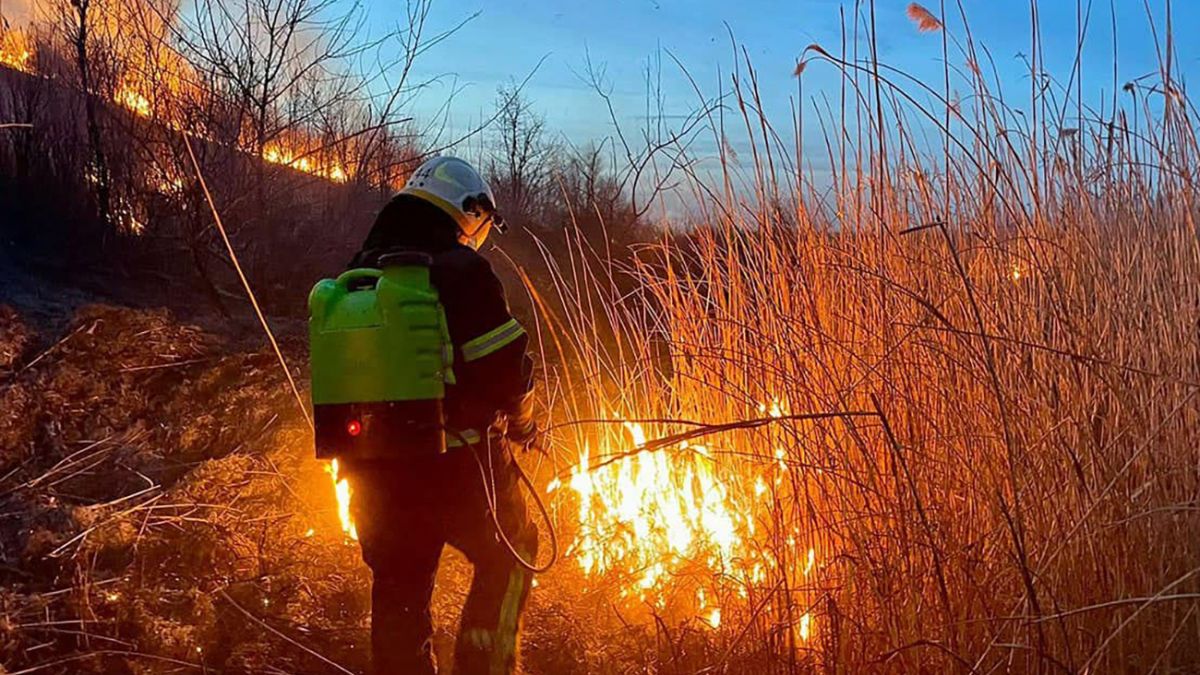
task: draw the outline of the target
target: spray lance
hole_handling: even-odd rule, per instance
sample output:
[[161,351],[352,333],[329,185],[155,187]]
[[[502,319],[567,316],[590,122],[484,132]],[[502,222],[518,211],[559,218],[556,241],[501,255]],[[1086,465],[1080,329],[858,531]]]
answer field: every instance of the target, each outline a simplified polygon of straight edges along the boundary
[[[447,384],[454,384],[453,349],[443,308],[430,278],[431,256],[418,251],[398,250],[379,257],[379,268],[350,269],[335,279],[320,280],[310,292],[310,354],[316,454],[319,459],[394,459],[446,452],[446,435],[457,433],[445,427],[443,405]],[[478,465],[486,499],[497,535],[520,565],[538,574],[550,568],[557,558],[557,537],[545,505],[514,457],[517,475],[530,491],[548,527],[553,549],[549,563],[539,566],[518,554],[499,522],[491,447],[494,430],[489,428],[487,464],[467,439],[458,439],[473,452]]]

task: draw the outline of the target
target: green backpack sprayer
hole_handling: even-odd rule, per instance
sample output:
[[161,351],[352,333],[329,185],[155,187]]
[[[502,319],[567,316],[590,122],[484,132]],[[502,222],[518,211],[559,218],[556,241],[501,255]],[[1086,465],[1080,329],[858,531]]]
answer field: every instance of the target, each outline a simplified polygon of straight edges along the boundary
[[430,279],[431,256],[420,252],[402,251],[382,255],[378,269],[351,269],[335,279],[320,280],[310,292],[310,352],[316,452],[318,459],[344,458],[381,459],[444,452],[443,405],[446,383],[453,383],[453,351],[442,306]]
[[[421,252],[401,251],[382,255],[379,269],[351,269],[335,279],[320,280],[310,292],[310,355],[316,453],[318,458],[392,459],[441,453],[446,449],[443,403],[447,384],[453,384],[453,349],[443,308],[430,278],[431,256]],[[520,566],[539,574],[552,567],[558,556],[557,535],[544,503],[527,476],[513,458],[520,480],[527,486],[548,527],[553,555],[540,567],[522,558],[499,523],[494,488],[477,450],[472,445],[496,534]]]

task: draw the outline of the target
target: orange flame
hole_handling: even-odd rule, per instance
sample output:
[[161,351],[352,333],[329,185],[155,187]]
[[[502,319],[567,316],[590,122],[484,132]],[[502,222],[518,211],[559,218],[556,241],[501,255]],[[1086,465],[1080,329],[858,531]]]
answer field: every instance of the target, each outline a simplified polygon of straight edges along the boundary
[[[746,587],[765,584],[769,574],[781,572],[775,559],[755,545],[755,508],[773,484],[778,488],[783,471],[787,470],[779,449],[765,471],[774,478],[766,481],[762,475],[723,478],[708,447],[683,443],[672,450],[607,453],[599,464],[586,443],[567,480],[552,480],[547,489],[550,493],[565,488],[578,501],[578,529],[570,549],[584,576],[592,578],[630,574],[618,578],[620,596],[663,606],[676,597],[682,583],[695,583],[697,565],[709,571],[714,582],[707,594],[702,584],[693,594],[695,615],[701,626],[715,630],[722,626],[723,608],[718,596],[748,598]],[[788,554],[790,574],[807,579],[816,570],[816,549],[803,547],[798,554]],[[640,425],[628,422],[623,426],[635,449],[646,446],[646,433]],[[809,640],[813,618],[806,612],[797,622],[795,633],[799,641]],[[786,414],[779,402],[761,406],[761,411],[777,417]],[[796,548],[798,531],[786,540],[788,548]]]
[[[139,13],[124,5],[118,5],[103,15],[102,31],[107,32],[115,44],[122,45],[118,86],[111,94],[113,102],[144,118],[151,118],[174,130],[204,136],[193,123],[180,118],[178,103],[202,94],[192,65],[181,54],[166,46],[169,26],[152,13]],[[263,160],[336,183],[347,183],[351,172],[344,162],[326,150],[310,151],[316,140],[307,129],[293,128],[282,138],[277,138],[262,148],[261,156]],[[32,45],[26,33],[20,30],[0,28],[0,65],[31,74],[36,74]],[[257,143],[238,143],[242,151],[252,152]],[[138,31],[127,30],[130,25],[140,26]]]
[[25,73],[33,73],[32,59],[33,55],[32,49],[25,34],[17,29],[0,32],[0,64]]
[[150,100],[133,87],[128,84],[122,84],[114,95],[114,100],[119,104],[142,117],[150,117],[153,111],[153,107]]
[[343,531],[350,541],[358,541],[358,533],[350,511],[350,503],[352,492],[348,479],[339,476],[339,461],[335,459],[325,468],[331,477],[334,487],[339,520]]
[[812,618],[809,613],[805,613],[800,617],[797,629],[797,635],[802,642],[807,642],[810,637],[812,626]]
[[[580,535],[574,547],[583,572],[600,574],[617,567],[640,570],[635,589],[640,598],[659,589],[661,582],[685,560],[704,557],[714,566],[728,566],[743,542],[738,533],[749,525],[728,505],[726,488],[713,473],[711,462],[702,456],[705,450],[697,445],[683,460],[661,452],[639,452],[593,470],[590,465],[590,453],[586,446],[568,484],[579,498]],[[635,446],[645,445],[645,436],[640,424],[626,424]]]
[[348,177],[344,167],[339,163],[318,157],[316,153],[308,153],[289,146],[283,143],[272,143],[265,146],[262,155],[264,161],[284,166],[338,183],[345,183]]
[[[130,61],[126,65],[120,84],[112,94],[112,101],[143,118],[158,117],[158,121],[178,131],[182,131],[185,123],[171,115],[171,101],[177,101],[195,93],[194,87],[187,84],[192,67],[178,54],[151,44],[141,49],[130,49],[126,56]],[[309,142],[304,131],[293,131],[297,139],[280,140],[269,144],[263,149],[262,157],[265,161],[283,166],[337,183],[345,183],[349,178],[349,172],[342,163],[321,152],[309,152],[303,149]],[[25,34],[17,30],[0,31],[0,64],[27,73],[34,73],[32,49]],[[110,29],[119,30],[120,17],[110,17],[114,24]]]

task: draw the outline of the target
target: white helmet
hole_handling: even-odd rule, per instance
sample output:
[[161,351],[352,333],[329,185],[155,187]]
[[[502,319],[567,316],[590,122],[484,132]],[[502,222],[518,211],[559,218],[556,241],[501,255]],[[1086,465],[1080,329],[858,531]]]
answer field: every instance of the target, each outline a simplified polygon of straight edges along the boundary
[[496,209],[491,188],[478,172],[468,163],[455,157],[441,156],[427,160],[415,170],[400,193],[414,195],[434,204],[452,216],[459,226],[459,242],[478,250],[494,225],[503,232],[503,221]]

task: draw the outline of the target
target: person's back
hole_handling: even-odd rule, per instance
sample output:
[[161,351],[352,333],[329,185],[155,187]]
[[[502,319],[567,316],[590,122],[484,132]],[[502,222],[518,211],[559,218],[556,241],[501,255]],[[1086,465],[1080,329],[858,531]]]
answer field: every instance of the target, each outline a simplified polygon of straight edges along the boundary
[[[485,184],[475,203],[470,181],[479,179],[465,162],[441,157],[424,164],[403,191],[383,209],[351,267],[377,267],[379,256],[395,250],[417,250],[432,256],[431,280],[441,300],[454,349],[454,383],[448,386],[444,403],[447,452],[427,457],[345,462],[353,494],[351,503],[365,560],[375,574],[372,595],[372,658],[375,675],[434,673],[430,600],[441,550],[448,543],[463,552],[476,568],[455,648],[455,673],[511,673],[515,664],[519,620],[532,578],[501,539],[506,538],[521,558],[531,562],[537,553],[537,531],[527,514],[507,441],[493,427],[498,418],[506,421],[509,439],[528,444],[536,432],[529,405],[533,378],[525,331],[510,315],[501,285],[487,261],[463,241],[479,245],[495,212]],[[465,188],[467,200],[447,199],[437,180]],[[479,206],[479,220],[471,220],[473,208],[456,209],[454,201],[465,207]],[[488,499],[494,500],[495,520]]]

